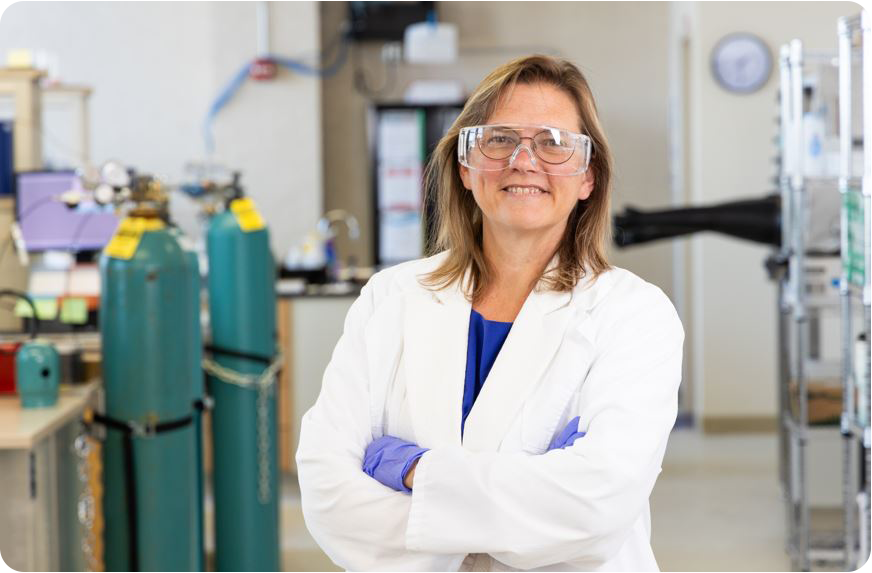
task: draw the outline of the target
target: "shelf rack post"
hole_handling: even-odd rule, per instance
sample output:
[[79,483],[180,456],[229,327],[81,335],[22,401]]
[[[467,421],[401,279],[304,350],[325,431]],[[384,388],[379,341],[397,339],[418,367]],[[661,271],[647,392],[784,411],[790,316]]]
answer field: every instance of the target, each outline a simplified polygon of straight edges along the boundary
[[850,225],[852,220],[849,211],[855,191],[855,182],[853,176],[853,111],[852,44],[854,29],[850,18],[840,18],[837,25],[839,53],[839,133],[840,165],[839,169],[840,217],[840,248],[842,263],[840,282],[842,341],[841,364],[842,398],[842,412],[840,422],[843,448],[842,457],[844,558],[847,569],[856,559],[857,513],[855,495],[858,487],[855,469],[856,445],[854,433],[855,406],[854,402],[853,345],[853,326],[851,275],[852,254]]

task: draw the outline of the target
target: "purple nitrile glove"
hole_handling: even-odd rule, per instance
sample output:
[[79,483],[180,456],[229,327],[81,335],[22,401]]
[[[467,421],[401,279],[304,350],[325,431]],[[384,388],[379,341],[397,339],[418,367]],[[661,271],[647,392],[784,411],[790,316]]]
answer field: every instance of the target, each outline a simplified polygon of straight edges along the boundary
[[411,489],[407,488],[403,482],[406,474],[415,460],[421,457],[428,449],[395,437],[386,435],[375,440],[368,445],[365,452],[362,468],[364,472],[381,483],[397,491],[409,493]]
[[584,436],[587,433],[578,431],[578,425],[580,421],[580,417],[576,415],[567,425],[551,442],[547,451],[550,451],[556,449],[561,449],[572,446],[576,439]]

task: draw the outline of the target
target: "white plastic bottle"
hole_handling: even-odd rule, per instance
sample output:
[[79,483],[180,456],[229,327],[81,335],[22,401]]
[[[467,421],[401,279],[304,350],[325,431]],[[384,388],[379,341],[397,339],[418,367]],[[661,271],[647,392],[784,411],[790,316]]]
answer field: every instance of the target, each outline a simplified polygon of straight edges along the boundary
[[826,131],[825,117],[826,119],[825,107],[813,112],[805,113],[803,119],[803,170],[806,176],[813,177],[822,177],[826,175],[827,169],[827,164],[824,146]]

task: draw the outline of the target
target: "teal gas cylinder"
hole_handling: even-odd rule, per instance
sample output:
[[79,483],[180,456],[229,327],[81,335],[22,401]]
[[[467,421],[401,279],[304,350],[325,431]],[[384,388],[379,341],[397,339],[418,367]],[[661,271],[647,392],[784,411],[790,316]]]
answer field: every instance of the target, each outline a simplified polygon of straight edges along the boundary
[[59,355],[54,346],[47,342],[37,339],[28,342],[21,346],[16,353],[16,374],[17,388],[23,408],[36,408],[53,406],[57,401],[59,390],[60,364]]
[[[184,251],[190,265],[193,270],[191,274],[190,296],[196,311],[195,318],[191,322],[192,329],[190,333],[193,347],[202,350],[202,330],[200,321],[201,293],[202,287],[198,254],[191,242],[176,226],[168,230],[176,239]],[[202,425],[202,410],[198,409],[194,414],[195,420],[196,443],[198,449],[196,457],[198,481],[198,493],[196,498],[199,505],[197,513],[198,519],[198,546],[200,550],[198,554],[199,564],[196,570],[205,571],[204,520],[204,483]],[[193,385],[194,393],[191,399],[195,401],[203,399],[205,389],[202,383],[203,377],[201,362],[191,361],[191,379],[199,382]]]
[[[275,571],[279,569],[279,501],[277,455],[276,391],[260,394],[257,389],[242,387],[210,376],[210,387],[214,402],[212,417],[215,505],[215,566],[217,571]],[[270,359],[276,352],[276,324],[275,269],[269,245],[268,231],[250,199],[235,199],[229,209],[212,217],[207,231],[209,309],[212,334],[213,357],[220,366],[245,374],[261,374],[267,367],[266,361],[239,356],[243,354]]]
[[[200,445],[197,415],[193,403],[201,391],[199,332],[199,306],[194,299],[194,269],[191,258],[161,221],[145,210],[123,220],[101,257],[101,326],[106,418],[116,422],[107,425],[104,458],[105,563],[107,570],[193,571],[202,569]],[[118,424],[133,423],[138,431],[128,435]]]

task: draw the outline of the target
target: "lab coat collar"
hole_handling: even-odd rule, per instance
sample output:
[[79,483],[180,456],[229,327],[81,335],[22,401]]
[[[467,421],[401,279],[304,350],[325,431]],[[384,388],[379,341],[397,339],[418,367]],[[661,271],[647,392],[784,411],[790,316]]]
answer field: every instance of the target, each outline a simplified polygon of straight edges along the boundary
[[[612,283],[612,277],[610,272],[606,271],[594,279],[591,274],[583,276],[572,291],[566,291],[560,292],[548,290],[544,282],[540,280],[528,298],[530,304],[536,306],[542,314],[547,314],[570,304],[582,310],[588,310],[597,304],[608,291]],[[440,304],[447,304],[452,305],[465,303],[469,305],[462,288],[468,278],[469,270],[461,282],[456,282],[449,286],[442,289],[430,291],[431,297]],[[419,277],[436,269],[442,262],[447,254],[447,250],[427,260],[428,264],[426,270],[418,274]],[[551,260],[546,268],[546,274],[556,268],[559,259],[556,254]]]
[[572,292],[546,291],[538,285],[529,295],[517,317],[465,424],[465,433],[461,441],[461,417],[471,303],[466,299],[458,283],[437,291],[425,291],[407,300],[404,327],[404,361],[410,407],[418,443],[429,448],[447,445],[463,446],[474,451],[496,451],[527,397],[534,388],[557,351],[568,327],[578,317],[584,321],[587,312],[602,296],[610,283],[609,273],[603,273],[595,283],[590,277],[583,278]]

